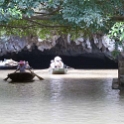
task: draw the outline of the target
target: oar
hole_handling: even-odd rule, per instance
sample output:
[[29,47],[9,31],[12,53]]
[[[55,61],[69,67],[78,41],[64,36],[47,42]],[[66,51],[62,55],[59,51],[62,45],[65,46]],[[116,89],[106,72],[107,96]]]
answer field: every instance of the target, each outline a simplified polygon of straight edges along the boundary
[[6,78],[2,80],[6,81],[8,81],[6,80],[10,77],[6,77]]
[[7,81],[9,79],[9,75],[4,79],[2,80]]
[[29,69],[32,74],[33,74],[41,80],[45,80],[44,79],[35,73]]
[[69,69],[74,69],[74,68],[69,66],[65,64],[64,63],[64,67],[68,69],[71,68]]

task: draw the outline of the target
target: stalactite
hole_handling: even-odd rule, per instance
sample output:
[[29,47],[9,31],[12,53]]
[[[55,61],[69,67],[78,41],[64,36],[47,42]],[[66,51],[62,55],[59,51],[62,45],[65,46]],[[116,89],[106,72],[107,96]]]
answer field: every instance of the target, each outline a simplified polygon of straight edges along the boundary
[[86,44],[88,49],[92,49],[92,48],[89,38],[86,39]]
[[96,35],[93,35],[93,39],[95,44],[98,44],[98,39]]
[[67,43],[70,44],[71,42],[71,34],[68,34],[67,37]]

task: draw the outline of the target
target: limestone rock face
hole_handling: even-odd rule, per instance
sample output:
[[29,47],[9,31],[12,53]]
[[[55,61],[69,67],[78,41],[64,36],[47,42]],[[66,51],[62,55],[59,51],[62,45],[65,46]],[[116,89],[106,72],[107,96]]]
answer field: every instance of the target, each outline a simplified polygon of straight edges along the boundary
[[27,45],[27,41],[26,43],[24,38],[20,38],[15,36],[10,36],[12,37],[2,37],[0,40],[0,56],[6,55],[8,53],[14,53],[12,52],[17,53],[23,49],[25,49],[23,48]]
[[33,48],[33,46],[36,46],[38,50],[42,51],[43,54],[50,55],[55,55],[53,54],[61,55],[74,56],[83,55],[86,53],[94,53],[98,55],[103,54],[103,53],[110,58],[112,57],[111,53],[114,49],[114,41],[110,40],[106,35],[102,36],[100,36],[94,35],[91,40],[91,38],[85,38],[82,36],[72,41],[70,37],[70,35],[63,36],[59,36],[55,35],[49,39],[43,40],[37,37],[29,36],[30,37],[21,38],[16,36],[12,36],[8,37],[6,36],[1,37],[0,42],[0,56],[6,55],[8,53],[17,53],[25,49],[29,50],[30,52]]

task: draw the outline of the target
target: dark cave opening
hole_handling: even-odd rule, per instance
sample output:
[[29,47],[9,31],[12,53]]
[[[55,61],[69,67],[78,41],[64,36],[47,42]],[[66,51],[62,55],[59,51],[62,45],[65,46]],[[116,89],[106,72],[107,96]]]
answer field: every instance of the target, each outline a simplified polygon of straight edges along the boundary
[[[102,54],[98,56],[98,54],[94,54],[90,53],[92,54],[87,54],[75,56],[69,56],[59,55],[62,59],[64,63],[65,64],[76,69],[117,69],[118,67],[118,63],[106,57]],[[26,50],[22,51],[17,54],[7,54],[6,56],[2,56],[0,59],[2,59],[7,58],[7,59],[11,58],[16,61],[24,60],[29,61],[30,66],[32,66],[32,68],[37,69],[44,69],[49,67],[50,63],[51,60],[56,56],[58,55],[52,55],[46,54],[42,52],[35,49],[36,50],[34,50],[30,52]]]

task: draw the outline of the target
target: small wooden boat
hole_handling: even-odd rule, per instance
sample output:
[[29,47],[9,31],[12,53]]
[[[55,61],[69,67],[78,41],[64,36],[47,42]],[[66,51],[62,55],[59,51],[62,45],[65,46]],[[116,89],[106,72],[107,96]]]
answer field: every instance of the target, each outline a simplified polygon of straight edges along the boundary
[[55,69],[51,69],[51,73],[54,74],[66,74],[67,73],[67,69],[65,68],[53,68]]
[[13,82],[29,82],[34,80],[32,79],[36,76],[32,73],[28,72],[22,72],[24,73],[17,72],[19,73],[12,73],[8,74],[8,76],[11,80]]

